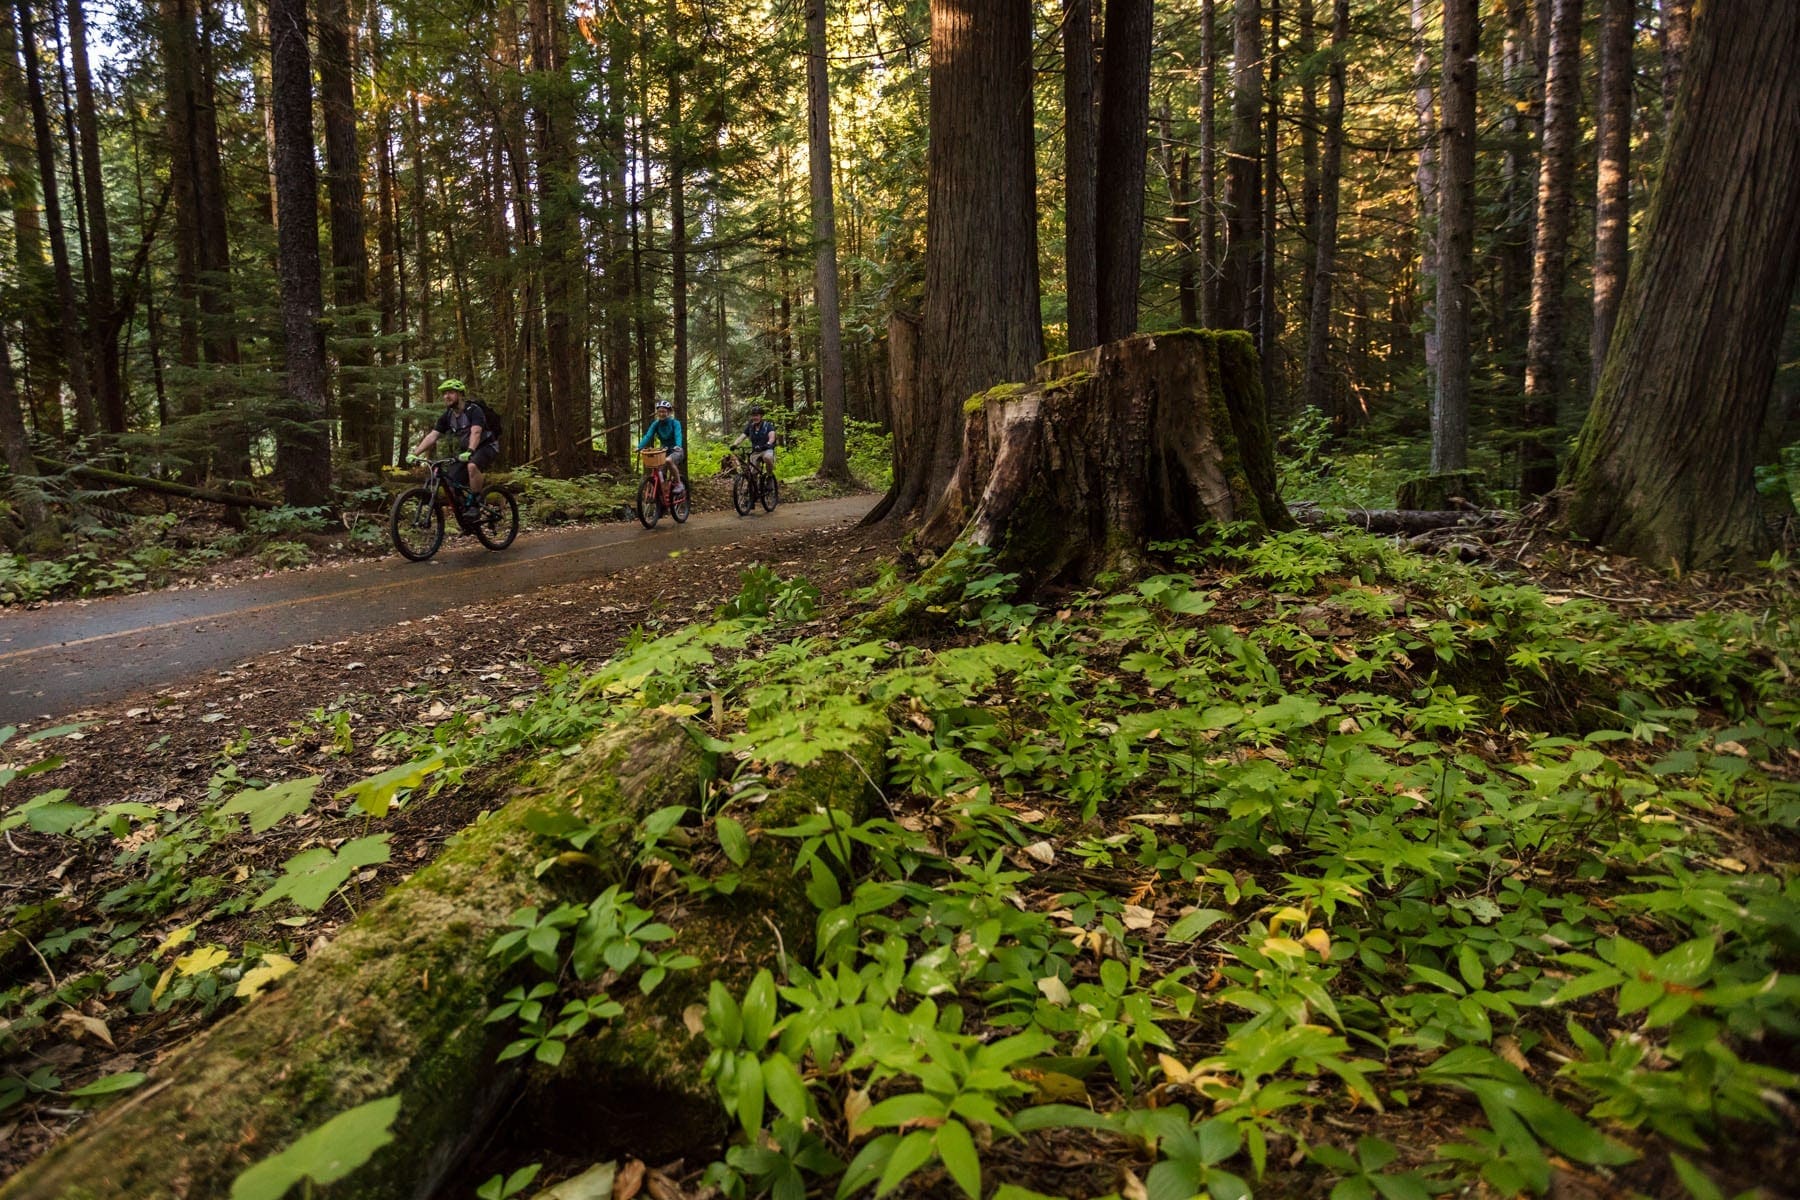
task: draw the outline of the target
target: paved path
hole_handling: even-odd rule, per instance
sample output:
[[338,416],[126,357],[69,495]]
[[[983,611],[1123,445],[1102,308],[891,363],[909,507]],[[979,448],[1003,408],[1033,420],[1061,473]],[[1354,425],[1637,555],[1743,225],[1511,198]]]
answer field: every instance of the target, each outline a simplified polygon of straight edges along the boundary
[[876,498],[861,495],[781,506],[772,514],[698,513],[683,527],[666,518],[649,532],[634,522],[595,529],[522,535],[507,552],[489,553],[468,536],[451,536],[434,560],[416,565],[398,557],[290,573],[214,589],[154,592],[0,615],[0,726],[61,715],[301,643],[339,639],[456,606],[513,596],[661,560],[680,549],[751,542],[767,533],[835,524],[861,518]]

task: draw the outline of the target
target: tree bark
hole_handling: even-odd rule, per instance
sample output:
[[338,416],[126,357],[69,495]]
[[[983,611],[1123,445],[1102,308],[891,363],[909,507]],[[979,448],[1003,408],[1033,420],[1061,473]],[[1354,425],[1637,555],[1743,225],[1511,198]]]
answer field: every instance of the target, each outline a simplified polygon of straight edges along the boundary
[[1172,118],[1166,97],[1159,111],[1160,149],[1170,208],[1170,235],[1175,244],[1177,267],[1177,293],[1180,325],[1184,328],[1199,327],[1198,283],[1194,252],[1194,231],[1190,154],[1185,147],[1178,156],[1175,150]]
[[357,141],[355,92],[351,56],[350,19],[347,0],[318,0],[318,52],[319,104],[323,115],[330,240],[336,359],[339,367],[337,394],[342,444],[356,464],[371,472],[381,465],[380,437],[369,373],[370,360],[367,323],[362,311],[368,300],[368,259],[365,241],[364,193]]
[[[405,395],[387,381],[404,376],[392,369],[401,365],[402,359],[396,343],[403,326],[400,234],[393,143],[393,106],[383,95],[377,99],[374,136],[377,212],[377,251],[376,292],[378,308],[378,328],[381,340],[376,360],[384,369],[376,400],[376,417],[379,434],[379,463],[395,463],[395,434],[396,412]],[[381,6],[371,3],[368,14],[371,70],[378,80],[382,78],[386,43]]]
[[[239,320],[232,297],[226,187],[219,134],[214,84],[220,73],[214,67],[213,46],[221,36],[221,20],[213,0],[198,0],[198,25],[187,27],[194,40],[195,94],[191,129],[194,140],[199,294],[202,348],[208,362],[216,367],[235,367],[241,359],[235,323]],[[207,390],[215,471],[230,477],[246,477],[249,472],[250,431],[227,372],[216,372]]]
[[1348,0],[1335,0],[1331,42],[1327,107],[1324,121],[1319,203],[1315,236],[1313,288],[1310,300],[1306,379],[1306,405],[1332,418],[1333,426],[1342,429],[1348,422],[1330,365],[1331,302],[1336,278],[1336,260],[1344,111],[1346,99],[1346,59],[1350,17]]
[[1302,234],[1300,303],[1302,347],[1310,347],[1310,322],[1317,258],[1318,217],[1322,186],[1320,175],[1320,119],[1317,94],[1318,71],[1314,0],[1298,0],[1298,54],[1301,97],[1298,123],[1300,136],[1302,171],[1301,202],[1301,230]]
[[1557,465],[1553,441],[1563,389],[1568,247],[1573,220],[1573,186],[1578,124],[1582,0],[1556,0],[1552,21],[1549,69],[1546,81],[1546,110],[1537,199],[1536,236],[1522,426],[1520,491],[1528,499],[1546,493],[1555,485]]
[[77,126],[80,132],[82,174],[85,188],[89,254],[88,333],[94,352],[94,391],[104,429],[118,435],[126,431],[126,413],[121,380],[110,234],[101,169],[98,130],[87,46],[85,14],[82,0],[67,0],[67,16],[76,95]]
[[1096,190],[1096,273],[1098,292],[1098,334],[1103,344],[1136,332],[1144,221],[1153,8],[1152,0],[1108,0],[1105,9],[1104,45],[1101,70],[1096,171],[1107,185]]
[[679,35],[679,13],[675,0],[669,0],[667,11],[668,34],[671,40],[671,57],[668,74],[667,157],[666,169],[669,186],[673,402],[675,416],[688,426],[690,347],[689,343],[687,245],[685,201],[686,170],[686,131],[683,125],[682,75],[687,66]]
[[825,0],[807,0],[806,20],[808,41],[807,70],[809,127],[809,165],[815,268],[815,293],[819,310],[823,456],[819,476],[841,482],[849,480],[844,431],[844,363],[840,325],[836,227],[834,206],[830,128],[830,99],[826,57]]
[[[15,479],[37,474],[14,374],[5,321],[0,318],[0,451],[8,468]],[[9,493],[27,536],[53,534],[45,506],[29,488],[15,487]]]
[[980,550],[986,569],[1019,573],[1023,589],[1069,580],[1086,580],[1103,570],[1133,570],[1154,540],[1187,538],[1205,524],[1243,522],[1260,529],[1291,529],[1292,520],[1278,495],[1256,356],[1246,334],[1191,331],[1137,336],[1038,364],[1032,384],[1001,384],[967,404],[961,458],[942,504],[918,536],[921,546],[944,551],[939,578],[955,574],[960,550]]
[[1753,484],[1756,452],[1789,306],[1800,271],[1800,74],[1790,68],[1800,57],[1800,6],[1707,6],[1697,19],[1692,54],[1675,107],[1668,151],[1592,408],[1584,425],[1572,469],[1567,521],[1574,532],[1616,552],[1688,570],[1746,565],[1770,545]]
[[1065,263],[1069,350],[1088,349],[1099,342],[1096,206],[1097,202],[1093,12],[1092,0],[1065,0],[1062,17],[1065,127],[1064,181],[1065,185]]
[[1659,36],[1663,70],[1661,82],[1661,93],[1664,117],[1670,116],[1678,93],[1692,34],[1693,0],[1658,0],[1661,16]]
[[[23,328],[19,346],[23,355],[23,403],[37,432],[59,440],[63,435],[62,382],[57,345],[60,336],[55,316],[54,275],[45,259],[34,142],[30,121],[0,122],[0,161],[4,165],[17,274],[15,295]],[[26,113],[29,108],[29,94],[20,60],[15,8],[11,3],[0,2],[0,102],[9,112]]]
[[1476,0],[1445,0],[1438,229],[1439,253],[1436,301],[1440,364],[1432,414],[1431,473],[1440,474],[1466,469],[1467,463],[1474,263],[1474,167],[1476,58],[1479,42],[1479,19]]
[[1261,318],[1256,296],[1261,252],[1262,200],[1258,157],[1261,143],[1258,119],[1263,85],[1260,0],[1237,0],[1234,9],[1233,96],[1224,208],[1227,216],[1227,245],[1219,292],[1218,324],[1258,332]]
[[1419,280],[1427,392],[1432,396],[1435,410],[1439,378],[1441,331],[1438,324],[1436,295],[1440,263],[1440,184],[1438,170],[1438,151],[1443,132],[1438,122],[1428,30],[1428,0],[1410,0],[1410,23],[1413,53],[1413,95],[1418,144],[1415,172],[1420,238]]
[[1220,325],[1218,230],[1216,93],[1218,70],[1218,34],[1214,0],[1201,0],[1201,28],[1202,46],[1200,204],[1201,208],[1200,325],[1213,329]]
[[888,500],[876,511],[898,516],[935,507],[956,468],[960,448],[961,406],[970,396],[1004,380],[1025,377],[1042,356],[1035,215],[1034,125],[1031,98],[1031,7],[1022,0],[983,5],[972,0],[932,0],[926,271],[918,403],[909,412],[896,406],[896,433],[917,449],[897,475]]
[[631,238],[627,227],[631,190],[635,185],[628,176],[629,147],[627,141],[628,95],[626,72],[630,54],[630,27],[621,19],[609,23],[606,77],[607,124],[605,138],[609,155],[611,202],[608,227],[611,251],[607,268],[607,349],[605,372],[606,455],[614,465],[623,466],[630,454],[631,394],[631,313],[635,300],[632,282]]
[[296,507],[320,506],[329,500],[331,471],[327,414],[326,373],[318,233],[317,177],[314,156],[311,73],[305,0],[270,0],[272,99],[278,167],[278,273],[285,351],[285,376],[277,426],[277,468],[287,503]]
[[1270,26],[1267,45],[1262,164],[1264,176],[1260,259],[1259,263],[1257,343],[1265,398],[1272,414],[1285,406],[1282,360],[1280,295],[1277,268],[1277,217],[1282,190],[1279,151],[1281,75],[1280,53],[1282,20],[1281,0],[1266,0]]
[[99,417],[94,405],[72,270],[63,230],[54,149],[41,72],[30,0],[18,0],[19,35],[25,62],[32,123],[37,149],[39,178],[43,196],[44,224],[48,226],[63,352],[71,391],[75,402],[78,429],[86,436],[100,432]]
[[1501,117],[1501,130],[1504,143],[1502,213],[1496,238],[1500,273],[1499,310],[1496,324],[1502,367],[1523,391],[1524,357],[1517,351],[1528,343],[1536,173],[1534,167],[1535,57],[1531,50],[1530,0],[1506,0],[1506,29],[1502,52],[1502,81],[1506,97]]
[[1628,269],[1630,214],[1630,158],[1635,20],[1635,0],[1601,0],[1600,77],[1596,109],[1598,155],[1593,276],[1593,324],[1590,343],[1590,389],[1599,380]]
[[581,359],[586,340],[583,296],[586,270],[580,211],[580,173],[575,141],[575,87],[568,75],[565,8],[561,0],[533,0],[533,66],[536,73],[534,107],[538,141],[539,221],[548,395],[543,410],[551,427],[545,430],[546,472],[563,479],[587,472],[591,439],[591,412]]

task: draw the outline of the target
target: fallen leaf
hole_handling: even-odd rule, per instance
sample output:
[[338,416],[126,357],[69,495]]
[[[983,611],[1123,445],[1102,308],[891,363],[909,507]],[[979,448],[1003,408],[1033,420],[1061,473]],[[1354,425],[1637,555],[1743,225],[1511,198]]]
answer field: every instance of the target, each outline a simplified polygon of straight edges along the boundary
[[1071,1003],[1072,997],[1067,987],[1058,976],[1052,975],[1036,979],[1036,987],[1053,1006],[1065,1007]]
[[101,1019],[72,1011],[65,1011],[59,1019],[59,1024],[72,1027],[102,1042],[110,1048],[116,1048],[107,1024]]
[[1155,914],[1151,909],[1135,904],[1127,904],[1122,907],[1122,923],[1127,930],[1142,930],[1151,928],[1155,920]]
[[856,1126],[860,1118],[871,1106],[869,1092],[865,1089],[852,1089],[847,1092],[843,1105],[843,1110],[846,1121],[853,1130]]
[[1045,865],[1053,864],[1056,856],[1053,844],[1047,840],[1041,840],[1023,847],[1023,852],[1032,859]]
[[1123,1173],[1123,1180],[1120,1187],[1120,1193],[1124,1200],[1148,1200],[1149,1194],[1143,1182],[1130,1170],[1126,1169]]
[[642,1188],[646,1170],[645,1164],[640,1159],[631,1159],[618,1172],[613,1187],[613,1200],[632,1200]]
[[704,1019],[707,1009],[706,1004],[696,1003],[688,1006],[683,1010],[682,1019],[691,1036],[700,1036],[704,1030]]

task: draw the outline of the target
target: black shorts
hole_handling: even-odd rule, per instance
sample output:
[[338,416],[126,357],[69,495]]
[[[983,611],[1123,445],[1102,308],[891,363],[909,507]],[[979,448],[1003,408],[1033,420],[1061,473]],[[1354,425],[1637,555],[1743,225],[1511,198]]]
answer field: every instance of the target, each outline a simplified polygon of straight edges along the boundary
[[452,468],[454,481],[463,486],[469,486],[468,465],[471,464],[484,471],[496,461],[499,455],[499,446],[494,443],[488,443],[479,447],[472,455],[469,464],[458,462]]

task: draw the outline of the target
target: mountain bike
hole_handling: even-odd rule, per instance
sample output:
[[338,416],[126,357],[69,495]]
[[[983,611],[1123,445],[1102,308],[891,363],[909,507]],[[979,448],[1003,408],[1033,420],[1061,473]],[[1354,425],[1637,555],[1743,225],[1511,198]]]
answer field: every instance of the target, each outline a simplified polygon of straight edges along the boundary
[[736,454],[728,455],[727,472],[735,476],[733,483],[733,505],[740,516],[748,515],[759,502],[766,512],[773,512],[779,501],[779,483],[769,463],[762,458],[753,458],[747,467]]
[[457,458],[427,460],[425,482],[398,495],[393,502],[390,514],[390,535],[397,550],[410,561],[423,561],[432,557],[442,545],[445,535],[445,508],[451,509],[461,530],[474,534],[487,549],[499,551],[513,543],[520,525],[517,503],[512,495],[491,483],[481,491],[478,502],[467,483],[457,481],[452,470]]
[[675,499],[675,488],[680,478],[676,468],[667,462],[667,450],[662,448],[640,449],[639,454],[645,470],[637,495],[637,512],[641,523],[646,529],[653,528],[665,512],[674,517],[676,523],[686,523],[691,512],[690,493],[684,490],[679,499]]

